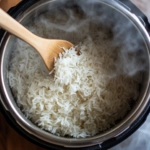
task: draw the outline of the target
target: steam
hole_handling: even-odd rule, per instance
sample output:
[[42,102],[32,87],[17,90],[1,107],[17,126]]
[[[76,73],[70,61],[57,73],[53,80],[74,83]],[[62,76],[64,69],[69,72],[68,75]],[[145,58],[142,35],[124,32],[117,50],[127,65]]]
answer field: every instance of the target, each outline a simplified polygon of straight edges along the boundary
[[[126,17],[118,11],[114,9],[107,5],[101,4],[99,0],[88,0],[84,1],[84,0],[77,1],[73,0],[71,1],[65,0],[67,1],[62,1],[56,2],[49,6],[50,14],[48,14],[52,21],[47,21],[43,16],[39,18],[42,24],[41,25],[46,27],[47,23],[54,31],[62,32],[62,37],[58,37],[60,38],[68,40],[75,44],[78,44],[86,38],[93,42],[97,40],[101,38],[105,38],[113,42],[110,44],[112,45],[111,50],[116,51],[116,49],[119,49],[116,55],[116,63],[115,65],[116,69],[115,73],[109,76],[114,76],[116,72],[116,74],[127,74],[132,76],[141,71],[147,70],[147,64],[146,60],[148,59],[148,55],[146,51],[146,47],[143,38],[141,34],[132,22]],[[53,37],[51,35],[47,35],[44,37],[51,38],[58,38],[57,35]],[[94,33],[98,37],[97,39],[94,37]],[[110,38],[108,38],[108,34],[110,34]]]
[[[144,45],[143,40],[144,40],[138,31],[133,25],[131,22],[125,22],[121,20],[118,23],[118,25],[115,25],[113,29],[113,32],[116,33],[114,37],[114,45],[120,47],[119,55],[119,59],[118,71],[121,70],[122,70],[122,72],[129,75],[133,75],[140,71],[146,70],[146,48]],[[120,26],[121,24],[122,28],[121,30]]]

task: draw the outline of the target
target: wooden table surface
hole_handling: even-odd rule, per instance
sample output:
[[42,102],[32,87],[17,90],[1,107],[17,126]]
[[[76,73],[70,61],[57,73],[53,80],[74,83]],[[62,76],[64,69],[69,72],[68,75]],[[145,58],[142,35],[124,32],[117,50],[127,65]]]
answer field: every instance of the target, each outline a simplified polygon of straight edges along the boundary
[[[28,141],[17,133],[14,129],[12,129],[6,121],[4,117],[0,111],[0,150],[45,150],[41,148]],[[0,8],[1,8],[6,11],[11,7],[16,5],[20,0],[0,0]]]
[[44,150],[43,148],[39,147],[28,141],[23,137],[18,134],[6,121],[3,115],[0,112],[0,150]]

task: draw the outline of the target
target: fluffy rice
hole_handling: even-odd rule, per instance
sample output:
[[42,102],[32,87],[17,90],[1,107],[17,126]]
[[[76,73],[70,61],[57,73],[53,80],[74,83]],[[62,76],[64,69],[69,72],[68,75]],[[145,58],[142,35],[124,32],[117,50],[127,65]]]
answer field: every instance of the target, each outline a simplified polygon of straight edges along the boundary
[[[43,63],[37,52],[27,44],[20,40],[17,41],[17,45],[12,57],[10,65],[9,78],[10,85],[18,105],[25,115],[28,118],[42,129],[59,136],[67,136],[77,138],[83,138],[93,136],[98,133],[106,130],[115,125],[117,121],[123,118],[131,108],[131,104],[138,98],[139,86],[141,79],[139,73],[129,76],[121,71],[121,67],[119,73],[116,63],[119,58],[118,57],[119,48],[113,47],[112,41],[107,38],[106,33],[101,32],[95,39],[86,37],[77,47],[82,52],[78,56],[75,47],[68,50],[61,54],[59,59],[55,61],[55,66],[52,72],[48,75],[47,70],[43,69]],[[55,35],[62,35],[62,33],[55,30],[48,30],[46,26],[47,22],[43,24],[42,20],[40,25],[44,27],[40,31],[37,23],[33,26],[29,27],[33,32],[45,36],[45,33],[52,36]],[[86,30],[86,26],[84,26],[85,32]],[[93,26],[93,30],[97,31]],[[96,32],[92,33],[96,35]],[[58,34],[53,33],[54,31]]]

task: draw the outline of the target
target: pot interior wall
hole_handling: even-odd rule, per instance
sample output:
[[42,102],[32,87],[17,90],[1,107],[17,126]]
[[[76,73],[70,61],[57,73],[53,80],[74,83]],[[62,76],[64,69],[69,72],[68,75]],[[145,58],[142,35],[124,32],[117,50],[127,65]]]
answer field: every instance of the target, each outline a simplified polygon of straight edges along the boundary
[[[127,58],[122,65],[126,65],[124,63],[128,63],[122,71],[127,73],[132,76],[136,72],[140,72],[142,75],[142,81],[141,86],[139,90],[139,97],[137,101],[132,105],[132,109],[126,116],[123,120],[119,120],[116,126],[114,126],[109,130],[103,133],[96,135],[96,137],[101,138],[107,138],[107,135],[112,136],[112,137],[126,127],[128,126],[128,122],[131,117],[140,106],[147,101],[144,97],[146,91],[148,87],[149,73],[149,53],[147,44],[145,39],[141,32],[138,28],[136,24],[131,20],[131,18],[125,15],[114,7],[112,7],[106,3],[101,2],[97,1],[89,1],[85,4],[84,0],[79,1],[74,1],[65,3],[61,1],[45,1],[40,5],[36,5],[28,10],[17,18],[22,24],[28,27],[32,26],[33,24],[37,26],[35,27],[40,29],[37,35],[41,36],[40,27],[42,28],[43,25],[50,29],[52,25],[57,30],[53,30],[53,35],[45,33],[45,35],[41,35],[46,38],[56,38],[65,39],[70,41],[75,44],[77,44],[84,40],[85,38],[89,37],[94,40],[97,35],[102,32],[101,36],[112,41],[115,48],[120,47],[123,51],[119,52],[122,54],[121,58],[124,58],[124,56],[132,55],[134,59]],[[32,129],[36,126],[28,120],[24,116],[17,106],[10,88],[7,76],[10,61],[13,56],[13,51],[16,49],[17,43],[16,37],[12,36],[7,36],[4,48],[3,70],[3,74],[8,96],[11,102],[7,102],[12,104],[14,108],[21,117],[32,126]],[[48,25],[46,21],[42,18],[44,17],[50,19],[52,24]],[[62,33],[62,37],[57,37],[56,33],[54,37],[54,34],[58,30]],[[46,135],[47,139],[49,135],[44,131],[41,131]],[[123,66],[119,66],[119,61],[118,64],[119,69]],[[40,21],[41,24],[39,24],[39,19]],[[41,132],[40,130],[37,132]]]

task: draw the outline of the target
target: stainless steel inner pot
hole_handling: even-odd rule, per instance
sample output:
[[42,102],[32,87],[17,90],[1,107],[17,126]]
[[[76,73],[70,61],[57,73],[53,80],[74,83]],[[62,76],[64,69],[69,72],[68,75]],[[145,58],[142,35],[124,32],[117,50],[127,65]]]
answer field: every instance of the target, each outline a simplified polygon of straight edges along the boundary
[[[143,45],[145,58],[146,68],[143,74],[143,82],[141,86],[140,95],[138,101],[134,104],[133,108],[127,115],[124,119],[120,121],[116,126],[105,132],[94,136],[89,138],[77,139],[73,138],[59,137],[49,133],[39,128],[29,120],[25,118],[25,117],[18,107],[16,103],[10,88],[9,85],[8,78],[7,74],[8,74],[9,63],[14,46],[15,46],[16,38],[8,33],[5,34],[1,43],[0,69],[1,98],[1,102],[6,111],[9,112],[17,124],[26,132],[43,141],[49,143],[65,147],[72,148],[86,147],[96,145],[98,144],[100,149],[103,143],[111,139],[116,139],[128,130],[138,119],[146,108],[149,103],[149,87],[150,77],[149,73],[150,59],[149,57],[150,43],[149,37],[144,27],[137,17],[117,2],[113,0],[96,0],[94,5],[92,5],[90,1],[85,2],[84,0],[78,0],[80,1],[75,0],[71,1],[67,0],[68,1],[60,0],[41,0],[30,7],[25,11],[18,15],[16,19],[20,22],[25,25],[29,23],[32,19],[38,17],[41,13],[50,12],[52,8],[59,9],[65,5],[66,8],[71,7],[75,5],[79,5],[85,3],[89,9],[93,6],[93,9],[96,11],[101,9],[110,13],[108,17],[106,12],[106,18],[109,20],[111,16],[110,15],[112,11],[112,18],[114,13],[118,14],[122,20],[126,20],[126,22],[130,22],[133,26],[134,30],[140,35],[141,44]],[[124,28],[124,32],[128,33],[131,31],[127,31]],[[105,23],[107,27],[107,22],[105,22]],[[84,4],[80,6],[85,6]],[[112,21],[114,23],[118,23],[113,21]],[[57,14],[60,15],[62,14]]]

